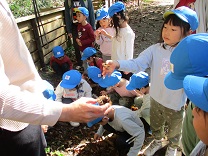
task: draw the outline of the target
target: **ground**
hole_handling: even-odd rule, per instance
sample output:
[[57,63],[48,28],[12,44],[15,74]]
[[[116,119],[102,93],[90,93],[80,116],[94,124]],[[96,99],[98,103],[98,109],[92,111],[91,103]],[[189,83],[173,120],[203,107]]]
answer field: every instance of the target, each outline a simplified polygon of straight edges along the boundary
[[[91,128],[87,128],[86,124],[82,124],[78,127],[73,127],[68,123],[58,122],[55,126],[51,127],[46,134],[47,143],[48,143],[47,151],[48,155],[55,156],[71,156],[75,155],[80,156],[118,156],[117,152],[114,147],[114,137],[106,134],[103,141],[97,142],[93,140],[93,136],[99,126],[95,126]],[[127,8],[130,19],[129,24],[134,31],[136,36],[135,41],[135,53],[134,57],[137,57],[140,52],[141,52],[149,46],[157,42],[158,41],[161,28],[163,20],[162,21],[162,16],[165,11],[172,8],[173,0],[151,0],[143,2],[139,8],[136,6],[132,6],[132,3],[126,5],[130,6]],[[45,79],[49,81],[55,87],[59,83],[60,79],[51,75],[50,71],[44,72],[46,71],[40,71],[41,76]],[[152,138],[147,136],[145,141],[144,146],[152,140]],[[164,155],[164,150],[159,151],[161,152],[154,154],[160,156]]]

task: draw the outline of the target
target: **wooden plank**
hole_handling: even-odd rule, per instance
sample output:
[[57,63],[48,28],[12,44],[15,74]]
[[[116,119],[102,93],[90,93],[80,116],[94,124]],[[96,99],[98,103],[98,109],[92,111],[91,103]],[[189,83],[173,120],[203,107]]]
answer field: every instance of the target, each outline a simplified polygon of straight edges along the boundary
[[29,42],[34,41],[35,40],[34,33],[32,29],[29,29],[29,30],[21,33],[24,40],[26,44]]
[[44,57],[48,52],[50,52],[54,46],[60,45],[65,42],[66,42],[66,37],[67,36],[63,35],[58,38],[54,40],[49,43],[49,47],[47,49],[43,48],[42,51],[43,49],[43,53]]
[[34,41],[30,40],[32,41],[26,43],[27,48],[29,49],[30,53],[32,53],[37,50],[37,43],[34,39]]
[[[46,34],[46,39],[45,38],[44,36],[43,39],[43,45],[47,44],[47,42],[51,42],[52,41],[62,35],[65,35],[66,36],[65,27],[61,27],[59,28],[54,30]],[[66,37],[64,38],[66,39]],[[46,40],[47,39],[47,41]]]
[[33,29],[32,28],[32,27],[29,19],[28,21],[20,22],[22,23],[17,23],[20,31],[22,33],[26,31]]
[[41,33],[42,35],[43,33],[43,28],[45,32],[46,33],[50,32],[58,28],[66,26],[65,25],[63,19],[58,19],[56,20],[55,20],[46,24],[43,25],[43,27],[40,27]]

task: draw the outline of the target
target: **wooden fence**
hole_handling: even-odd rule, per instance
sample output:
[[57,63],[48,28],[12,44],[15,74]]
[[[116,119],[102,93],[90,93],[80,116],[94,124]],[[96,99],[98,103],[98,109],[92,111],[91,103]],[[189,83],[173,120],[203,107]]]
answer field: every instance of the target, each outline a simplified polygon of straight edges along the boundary
[[36,20],[34,15],[16,19],[19,28],[25,42],[30,52],[37,69],[39,69],[49,62],[49,59],[52,55],[51,51],[54,46],[59,45],[63,46],[64,50],[67,46],[67,34],[65,29],[64,16],[64,8],[57,8],[50,11],[47,11],[40,14],[41,15],[42,27],[41,26],[39,31]]
[[[71,44],[68,40],[64,18],[64,7],[60,8],[53,9],[43,12],[40,13],[42,26],[40,27],[37,26],[37,23],[34,15],[29,16],[16,19],[18,26],[26,44],[30,52],[37,69],[39,69],[45,66],[49,61],[49,59],[52,55],[52,48],[55,46],[60,45],[65,49]],[[99,8],[100,2],[99,0],[95,1],[93,1],[94,9],[96,10]],[[106,2],[103,2],[108,4],[109,7],[110,3],[110,0],[106,0]]]

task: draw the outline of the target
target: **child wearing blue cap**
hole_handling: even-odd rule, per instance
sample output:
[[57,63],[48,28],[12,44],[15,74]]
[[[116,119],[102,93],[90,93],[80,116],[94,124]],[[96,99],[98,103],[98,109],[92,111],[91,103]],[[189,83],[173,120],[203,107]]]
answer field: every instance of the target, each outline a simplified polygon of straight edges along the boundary
[[62,47],[60,46],[56,46],[52,49],[53,55],[50,59],[50,65],[53,70],[57,75],[62,76],[64,72],[65,73],[67,71],[72,69],[73,67],[73,65],[69,57],[64,54],[64,51]]
[[[164,20],[161,31],[161,41],[158,43],[151,46],[142,52],[136,59],[130,60],[120,60],[114,61],[110,60],[106,62],[106,68],[103,69],[103,74],[111,73],[117,68],[120,70],[125,71],[132,72],[136,73],[140,71],[143,71],[150,67],[151,71],[150,104],[150,124],[154,140],[145,148],[144,153],[146,155],[153,155],[157,151],[162,148],[162,139],[165,135],[163,126],[164,127],[167,122],[168,129],[167,138],[170,142],[166,151],[166,155],[170,155],[174,156],[178,153],[179,143],[181,135],[182,124],[184,111],[184,105],[186,101],[186,96],[183,89],[177,90],[171,90],[167,88],[164,84],[164,79],[167,73],[171,70],[170,57],[172,52],[181,40],[190,34],[197,29],[198,25],[198,20],[196,12],[189,8],[183,6],[171,11],[168,11],[163,14]],[[178,59],[182,60],[180,57]]]
[[[145,135],[143,124],[142,122],[136,113],[136,112],[132,111],[129,109],[122,106],[114,105],[113,105],[111,110],[106,116],[98,118],[97,119],[87,123],[88,126],[90,127],[97,123],[101,124],[98,130],[94,135],[94,140],[99,140],[105,131],[107,131],[116,134],[115,146],[118,151],[120,156],[126,156],[124,155],[133,156],[137,156],[139,151],[140,150],[142,146],[144,141]],[[104,100],[99,100],[100,98],[103,99],[101,95],[98,99],[99,104],[101,105],[105,103],[111,103],[109,99],[104,102],[103,101]],[[103,102],[101,104],[100,101],[102,101]]]
[[81,56],[78,44],[77,45],[76,39],[78,35],[77,29],[78,23],[75,10],[74,9],[74,8],[81,7],[85,7],[88,9],[89,13],[89,15],[87,19],[88,23],[92,26],[93,30],[95,30],[95,22],[94,9],[93,5],[92,0],[66,0],[64,1],[65,11],[64,9],[65,17],[66,30],[67,32],[70,40],[71,39],[72,39],[73,47],[74,47],[77,64],[78,66],[82,66]]
[[126,89],[126,85],[130,82],[129,81],[123,78],[122,79],[122,74],[118,71],[114,71],[109,77],[101,78],[101,80],[97,83],[101,86],[104,86],[108,88],[106,92],[103,91],[102,94],[107,94],[110,98],[113,104],[116,104],[124,106],[128,108],[132,108],[130,107],[134,105],[134,99],[137,95],[138,94],[134,91],[131,91]]
[[[115,29],[115,33],[112,37],[112,50],[111,59],[114,60],[126,60],[133,59],[134,50],[134,46],[135,34],[131,28],[128,24],[128,20],[129,20],[128,16],[126,15],[125,8],[126,10],[124,3],[119,1],[110,6],[110,7],[108,11],[109,15],[112,19],[114,28]],[[132,74],[131,73],[127,73],[122,71],[122,77],[128,80]]]
[[91,47],[86,47],[88,48],[84,49],[83,54],[81,60],[85,61],[86,60],[87,60],[87,64],[90,66],[94,66],[98,67],[102,72],[103,67],[103,65],[102,67],[103,62],[102,58],[100,58],[97,56],[96,55],[97,52],[95,48]]
[[[79,46],[80,51],[81,53],[83,52],[85,48],[89,47],[93,47],[93,44],[95,40],[94,33],[92,26],[87,22],[87,18],[89,15],[89,11],[84,7],[77,7],[79,8],[75,8],[76,14],[76,15],[78,22],[79,23],[77,28],[78,32],[78,38],[77,36],[76,41]],[[86,62],[84,62],[84,67],[86,71],[87,66],[86,68]]]
[[126,16],[125,9],[125,5],[121,2],[119,1],[110,6],[110,7],[108,11],[109,15],[112,19],[113,24],[115,29],[115,32],[112,43],[112,50],[111,59],[120,60],[124,60],[133,59],[134,45],[135,34],[131,28],[128,24],[128,17]]
[[[126,89],[129,90],[133,90],[138,93],[139,96],[134,99],[134,103],[139,109],[137,111],[138,115],[144,119],[148,124],[147,126],[148,132],[150,129],[148,125],[150,125],[150,98],[149,91],[150,87],[149,82],[149,77],[147,73],[143,72],[138,72],[140,73],[134,74],[130,77],[129,84],[126,85]],[[142,105],[140,101],[140,100],[142,96]],[[137,101],[138,99],[138,103]],[[146,131],[146,128],[145,129]]]
[[[208,34],[204,33],[199,33],[187,37],[181,41],[172,53],[170,58],[170,62],[174,68],[166,75],[164,82],[166,87],[170,89],[176,90],[177,89],[183,88],[184,80],[184,78],[188,75],[192,75],[199,76],[203,77],[208,75],[208,65],[207,63],[208,59],[207,55],[208,47]],[[182,132],[182,138],[181,140],[183,148],[185,155],[190,155],[191,151],[192,151],[199,141],[199,139],[197,136],[193,126],[193,116],[192,112],[196,102],[194,99],[193,101],[190,99],[191,100],[188,105],[185,112],[185,115],[183,123]],[[199,99],[200,99],[202,103],[202,99],[201,96]],[[189,95],[188,98],[192,98]]]
[[[57,101],[68,104],[80,98],[81,97],[92,97],[91,93],[92,89],[86,80],[82,79],[82,76],[80,72],[76,70],[71,70],[69,71],[64,73],[63,77],[62,75],[62,80],[58,85],[56,88],[55,92],[56,96],[56,101]],[[74,122],[70,122],[71,125],[75,127],[79,126],[79,123]]]
[[114,28],[112,27],[112,23],[108,13],[108,10],[106,8],[102,8],[98,10],[97,10],[96,14],[97,26],[97,30],[94,32],[96,37],[96,40],[95,40],[98,45],[100,45],[100,50],[102,54],[102,58],[104,62],[111,59],[112,47],[112,37],[114,34]]
[[208,132],[208,97],[208,79],[204,77],[201,77],[189,75],[184,78],[183,85],[184,90],[189,99],[195,104],[195,107],[192,108],[193,122],[193,126],[199,139],[201,140],[192,151],[190,154],[190,156],[194,156],[198,155],[203,156],[207,155],[208,135],[207,130]]

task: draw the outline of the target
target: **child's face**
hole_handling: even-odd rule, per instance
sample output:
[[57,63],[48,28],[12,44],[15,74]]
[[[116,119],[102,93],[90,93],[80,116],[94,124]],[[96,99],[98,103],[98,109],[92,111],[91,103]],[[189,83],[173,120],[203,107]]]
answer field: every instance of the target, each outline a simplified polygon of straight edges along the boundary
[[182,36],[182,31],[180,27],[178,26],[173,26],[169,21],[166,25],[165,23],[164,26],[162,30],[162,37],[164,41],[167,45],[172,46],[176,45],[183,37]]
[[195,129],[197,135],[201,141],[203,141],[207,146],[208,144],[208,132],[207,134],[208,130],[208,113],[206,113],[200,109],[196,107],[195,108],[194,107],[192,111],[193,119],[193,125]]
[[89,63],[93,62],[93,57],[88,57],[87,60],[88,64]]
[[99,23],[102,28],[108,28],[110,24],[110,19],[108,18],[104,18],[100,20]]
[[76,15],[78,23],[81,23],[85,21],[86,20],[86,16],[85,16],[80,12],[76,12]]

